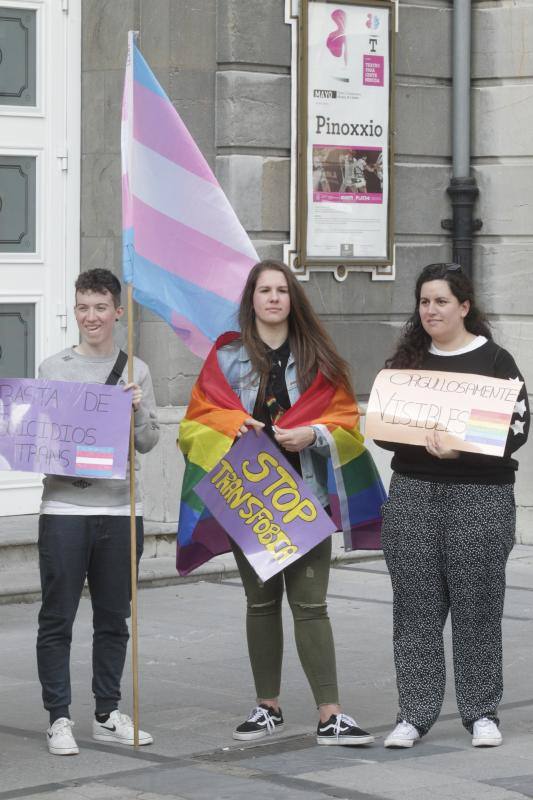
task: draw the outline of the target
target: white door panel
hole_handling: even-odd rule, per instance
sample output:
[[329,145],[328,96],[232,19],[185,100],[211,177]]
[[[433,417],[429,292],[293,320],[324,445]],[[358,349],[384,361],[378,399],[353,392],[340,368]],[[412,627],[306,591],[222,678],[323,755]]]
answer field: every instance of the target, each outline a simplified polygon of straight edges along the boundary
[[[0,343],[0,378],[26,374],[33,378],[40,360],[77,340],[77,330],[72,311],[73,284],[79,270],[81,0],[23,0],[0,0],[0,223],[0,324],[6,340]],[[40,498],[40,475],[0,471],[0,516],[36,513]],[[19,336],[26,336],[24,351]]]

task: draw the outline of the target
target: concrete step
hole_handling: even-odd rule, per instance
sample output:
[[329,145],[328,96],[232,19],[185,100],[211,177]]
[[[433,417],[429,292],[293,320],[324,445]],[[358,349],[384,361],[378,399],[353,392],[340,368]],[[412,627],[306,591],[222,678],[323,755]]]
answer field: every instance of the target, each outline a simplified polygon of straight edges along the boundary
[[[194,582],[200,580],[218,580],[236,573],[235,563],[231,554],[226,554],[218,557],[197,570],[190,576],[183,578],[177,574],[175,564],[175,557],[163,556],[150,558],[142,557],[139,573],[139,588],[162,586],[178,583]],[[6,570],[0,569],[0,605],[9,603],[34,602],[40,599],[40,583],[38,566],[36,561],[35,564],[28,563],[12,570]],[[2,550],[0,546],[0,560],[2,557]]]
[[[36,568],[38,561],[37,547],[38,531],[38,515],[22,515],[24,516],[0,517],[0,574],[14,570],[22,570]],[[175,557],[176,523],[157,523],[145,522],[145,532],[144,557],[148,559],[163,557]]]
[[[0,518],[0,604],[12,602],[32,602],[40,597],[40,587],[37,544],[38,534],[38,515],[25,515]],[[146,522],[144,552],[140,567],[139,581],[141,585],[162,585],[179,580],[175,567],[176,527],[174,523],[154,523]],[[223,562],[216,567],[220,575],[226,568]]]
[[[21,516],[0,518],[0,604],[23,602],[33,602],[40,598],[40,586],[37,549],[38,515]],[[139,571],[139,587],[143,588],[204,580],[219,581],[238,574],[232,553],[223,554],[211,560],[186,577],[177,575],[175,564],[175,523],[164,523],[145,521],[145,545]],[[332,562],[343,561],[355,561],[382,558],[381,551],[366,551],[344,552],[341,533],[333,536]]]

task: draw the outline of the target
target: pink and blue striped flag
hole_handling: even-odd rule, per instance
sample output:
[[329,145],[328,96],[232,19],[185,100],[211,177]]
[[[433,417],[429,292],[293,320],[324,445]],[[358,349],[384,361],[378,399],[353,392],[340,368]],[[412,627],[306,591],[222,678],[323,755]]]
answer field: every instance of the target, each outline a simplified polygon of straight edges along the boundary
[[258,260],[254,247],[211,170],[180,117],[150,69],[135,43],[135,34],[130,31],[123,101],[122,126],[123,258],[124,282],[133,284],[135,300],[163,318],[195,354],[204,358],[221,332],[235,328],[239,299],[250,269]]

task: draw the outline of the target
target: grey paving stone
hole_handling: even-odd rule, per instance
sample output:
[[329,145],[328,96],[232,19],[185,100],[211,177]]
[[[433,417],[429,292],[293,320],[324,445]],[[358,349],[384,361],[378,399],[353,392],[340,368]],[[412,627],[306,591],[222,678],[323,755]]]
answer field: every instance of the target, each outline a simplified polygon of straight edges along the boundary
[[[254,773],[244,776],[232,774],[227,775],[197,768],[186,768],[181,770],[164,769],[129,778],[117,779],[116,785],[140,788],[161,795],[173,797],[175,793],[188,800],[234,800],[248,800],[253,792],[254,800],[272,800],[272,787],[269,782],[253,780]],[[283,796],[288,800],[302,800],[302,789],[283,791]],[[311,800],[323,799],[323,795],[319,788],[305,792],[305,797]]]
[[412,769],[410,766],[392,767],[381,765],[366,765],[340,769],[334,772],[318,772],[308,773],[300,777],[316,783],[322,783],[348,789],[356,787],[360,791],[370,793],[393,800],[405,800],[409,797],[426,798],[431,797],[467,800],[480,800],[480,796],[488,800],[501,800],[505,797],[500,788],[489,786],[481,788],[478,782],[459,778],[449,774],[445,777],[441,775],[437,782],[432,771]]
[[[1,652],[0,673],[0,800],[26,798],[84,800],[83,791],[103,792],[98,799],[122,797],[126,800],[246,798],[345,798],[349,800],[469,800],[510,800],[529,795],[533,773],[533,693],[530,683],[530,645],[533,622],[526,617],[533,595],[533,549],[523,546],[515,548],[509,562],[506,616],[516,618],[504,620],[505,694],[500,710],[505,745],[489,751],[473,749],[456,713],[448,627],[445,632],[450,676],[441,717],[428,736],[408,753],[383,749],[383,737],[393,724],[397,701],[391,642],[391,585],[382,560],[376,560],[332,569],[329,609],[334,631],[342,699],[345,709],[377,736],[375,745],[363,748],[322,748],[315,746],[316,710],[293,643],[291,613],[284,607],[286,634],[282,702],[287,728],[283,734],[250,746],[235,743],[230,734],[255,702],[244,634],[245,609],[242,588],[234,577],[221,583],[196,582],[139,592],[139,650],[141,725],[154,734],[155,744],[136,753],[132,748],[106,747],[91,740],[92,699],[90,686],[91,608],[88,598],[81,600],[72,649],[73,713],[81,755],[69,759],[49,756],[45,743],[46,714],[42,709],[34,657],[37,604],[3,606],[0,621]],[[131,710],[131,681],[129,663],[123,680],[123,711]]]
[[533,798],[533,774],[513,776],[505,778],[494,779],[490,781],[484,781],[484,783],[494,787],[501,787],[516,794],[526,797]]

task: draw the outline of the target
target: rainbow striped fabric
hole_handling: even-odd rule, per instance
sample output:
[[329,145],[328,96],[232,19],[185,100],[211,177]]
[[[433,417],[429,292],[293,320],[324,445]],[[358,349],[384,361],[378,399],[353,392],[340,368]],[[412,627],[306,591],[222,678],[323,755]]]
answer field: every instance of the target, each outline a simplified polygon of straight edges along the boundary
[[[218,462],[229,450],[241,425],[249,415],[227,382],[218,364],[216,350],[239,336],[231,331],[220,337],[210,352],[192,392],[191,400],[184,418],[180,425],[179,445],[185,457],[186,465],[183,483],[178,531],[177,567],[179,574],[186,575],[212,557],[231,549],[226,534],[195,493],[194,487]],[[328,465],[328,484],[332,514],[337,527],[344,531],[346,549],[376,549],[380,547],[381,507],[387,496],[377,470],[358,430],[358,413],[352,400],[343,389],[334,387],[320,373],[312,385],[280,419],[280,426],[318,425],[329,441],[331,454]]]
[[510,415],[481,409],[472,409],[468,421],[465,433],[465,441],[475,443],[492,445],[496,447],[505,446],[509,429]]
[[163,318],[194,353],[204,358],[219,334],[235,325],[239,299],[250,268],[258,261],[256,251],[213,174],[187,129],[135,44],[135,34],[130,31],[122,110],[123,273],[125,282],[133,285],[135,299]]

